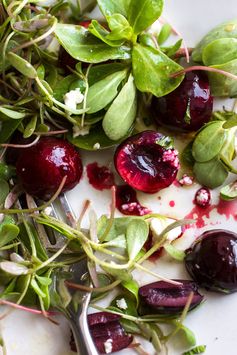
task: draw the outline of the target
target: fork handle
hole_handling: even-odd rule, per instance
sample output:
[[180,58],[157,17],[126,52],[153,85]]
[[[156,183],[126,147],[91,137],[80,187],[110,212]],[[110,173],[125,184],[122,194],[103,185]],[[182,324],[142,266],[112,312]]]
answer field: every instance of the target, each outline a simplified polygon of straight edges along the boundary
[[70,319],[69,319],[76,345],[78,355],[99,355],[99,354],[93,341],[90,333],[87,321],[87,313],[85,308],[83,304],[81,308],[75,314],[71,315]]

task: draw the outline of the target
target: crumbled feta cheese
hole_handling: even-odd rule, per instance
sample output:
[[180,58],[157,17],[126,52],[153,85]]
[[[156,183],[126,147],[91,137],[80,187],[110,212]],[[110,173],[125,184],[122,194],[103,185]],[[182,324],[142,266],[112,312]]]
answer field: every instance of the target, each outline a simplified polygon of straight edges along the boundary
[[94,144],[93,149],[97,150],[100,149],[100,143],[98,142]]
[[52,211],[52,207],[49,206],[44,209],[44,213],[49,216],[51,215]]
[[195,203],[200,206],[202,207],[206,207],[210,205],[211,196],[210,191],[206,188],[201,188],[196,192],[195,197]]
[[191,186],[193,183],[194,178],[193,177],[186,174],[185,173],[179,181],[180,185],[185,186]]
[[83,136],[88,135],[90,130],[90,126],[86,125],[82,127],[77,126],[73,126],[73,138],[75,138],[79,136]]
[[80,88],[76,88],[76,89],[70,91],[64,95],[64,102],[66,106],[70,109],[76,110],[77,106],[77,104],[79,104],[84,101],[84,96],[81,92]]
[[165,162],[170,162],[170,163],[173,167],[178,168],[179,166],[178,151],[174,149],[168,149],[163,152],[162,159]]
[[128,308],[127,304],[124,298],[116,300],[116,304],[118,308],[125,310]]
[[106,354],[112,353],[113,348],[112,343],[113,343],[113,339],[108,339],[104,344],[104,349]]
[[[165,217],[163,218],[153,218],[151,221],[150,226],[152,233],[152,239],[154,245],[159,239],[160,237],[160,235],[166,227],[175,222],[175,220],[170,218]],[[176,239],[182,234],[182,230],[181,227],[178,227],[171,230],[171,231],[167,233],[167,241],[171,242]]]

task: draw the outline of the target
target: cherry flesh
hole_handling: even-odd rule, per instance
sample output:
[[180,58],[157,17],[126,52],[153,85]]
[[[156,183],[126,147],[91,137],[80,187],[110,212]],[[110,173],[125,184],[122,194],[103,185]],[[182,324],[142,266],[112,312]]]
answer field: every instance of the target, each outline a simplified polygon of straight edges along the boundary
[[208,79],[205,73],[196,71],[187,73],[181,85],[175,90],[166,96],[159,98],[153,98],[152,107],[154,117],[158,124],[163,124],[171,127],[172,128],[180,129],[188,131],[195,131],[197,130],[210,120],[213,107],[213,98],[211,94]]
[[237,234],[226,230],[217,229],[204,232],[191,248],[187,250],[185,260],[186,268],[194,280],[201,286],[209,290],[218,291],[226,293],[237,292]]
[[24,189],[27,193],[40,199],[47,200],[56,192],[63,178],[67,175],[67,178],[64,186],[62,192],[68,191],[77,185],[81,177],[83,168],[80,156],[76,149],[71,144],[64,140],[50,137],[45,138],[41,138],[39,142],[33,146],[28,148],[22,149],[16,165],[17,170],[17,174],[21,182]]
[[166,143],[169,139],[160,133],[153,131],[145,131],[143,132],[128,138],[117,147],[114,160],[115,162],[115,166],[119,174],[124,181],[133,188],[148,193],[154,193],[172,184],[176,177],[179,167],[178,152],[167,144]]
[[99,166],[95,161],[94,163],[88,164],[86,168],[87,172],[87,176],[90,184],[96,189],[99,190],[110,189],[114,184],[115,186],[114,176],[113,174],[108,167],[104,166]]
[[138,200],[137,197],[136,191],[133,189],[128,185],[121,185],[116,187],[116,207],[119,211],[125,215],[131,215],[142,216],[150,213],[152,212],[148,208],[141,205]]

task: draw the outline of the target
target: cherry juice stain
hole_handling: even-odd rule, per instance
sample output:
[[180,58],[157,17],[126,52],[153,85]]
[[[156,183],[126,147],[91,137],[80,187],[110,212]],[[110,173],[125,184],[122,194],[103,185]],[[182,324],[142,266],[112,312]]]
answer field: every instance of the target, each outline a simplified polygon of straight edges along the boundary
[[116,207],[119,211],[125,215],[131,215],[142,216],[151,213],[151,210],[146,207],[142,206],[138,201],[136,191],[128,185],[120,185],[116,187]]
[[108,167],[104,166],[98,166],[97,162],[93,162],[95,163],[88,164],[86,168],[87,172],[87,176],[90,184],[96,189],[102,191],[100,190],[109,189],[115,185],[114,176],[113,174]]
[[[202,228],[209,225],[210,224],[214,225],[213,224],[212,222],[208,223],[204,220],[210,218],[210,214],[215,208],[219,215],[224,215],[227,221],[228,220],[232,217],[237,221],[237,201],[228,201],[220,200],[218,204],[214,205],[211,205],[205,208],[204,208],[200,206],[196,206],[191,210],[189,214],[185,216],[185,219],[195,219],[196,221],[195,226],[198,228]],[[192,225],[186,227],[187,230],[187,228],[191,228],[194,226]]]

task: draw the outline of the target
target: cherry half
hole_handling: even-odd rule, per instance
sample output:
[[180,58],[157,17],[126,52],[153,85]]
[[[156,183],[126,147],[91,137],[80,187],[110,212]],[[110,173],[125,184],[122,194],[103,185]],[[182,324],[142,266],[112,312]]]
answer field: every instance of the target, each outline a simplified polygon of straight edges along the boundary
[[179,167],[178,153],[171,145],[171,140],[160,133],[153,131],[146,131],[130,137],[120,144],[116,150],[114,159],[116,168],[119,174],[124,181],[133,188],[148,193],[154,193],[172,184],[176,177]]
[[71,144],[64,140],[50,137],[45,137],[40,139],[38,143],[31,147],[23,149],[22,148],[16,164],[17,174],[21,182],[24,189],[27,193],[40,199],[47,200],[56,192],[63,178],[67,175],[67,178],[62,192],[68,191],[77,185],[81,177],[83,168],[80,156],[77,150]]
[[154,115],[154,117],[158,124],[163,124],[171,127],[172,128],[176,128],[188,131],[195,131],[197,130],[210,120],[212,114],[213,104],[213,98],[211,94],[208,79],[204,72],[188,72],[180,86],[175,90],[166,96],[159,98],[153,98],[152,104],[152,108]]
[[217,229],[204,232],[193,245],[191,248],[186,251],[186,255],[185,262],[187,270],[194,280],[201,286],[209,290],[230,293],[237,291],[237,234],[226,230]]

